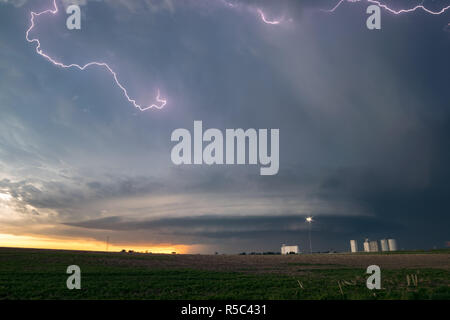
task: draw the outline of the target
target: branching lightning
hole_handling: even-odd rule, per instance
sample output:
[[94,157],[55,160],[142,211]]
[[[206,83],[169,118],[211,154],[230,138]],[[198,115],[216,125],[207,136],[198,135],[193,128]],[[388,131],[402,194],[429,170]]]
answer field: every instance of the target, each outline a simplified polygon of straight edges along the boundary
[[122,85],[118,78],[117,74],[107,63],[94,61],[88,63],[84,65],[72,64],[65,64],[54,59],[47,54],[43,52],[39,39],[35,38],[31,39],[29,36],[35,25],[34,18],[42,15],[49,14],[56,15],[58,12],[58,7],[55,0],[53,0],[53,9],[48,9],[44,11],[36,13],[37,12],[31,12],[31,24],[29,28],[26,32],[26,38],[27,42],[32,43],[36,43],[36,51],[39,55],[43,57],[56,66],[63,68],[76,68],[82,71],[92,66],[96,66],[105,68],[112,76],[117,86],[121,89],[123,93],[126,98],[133,106],[141,111],[145,111],[152,108],[161,109],[165,106],[167,102],[165,99],[161,98],[159,88],[157,93],[156,100],[159,104],[153,104],[146,106],[139,105],[136,100],[131,98],[128,93],[127,89]]
[[342,4],[346,2],[355,3],[365,1],[369,3],[374,4],[380,7],[393,14],[397,15],[405,13],[410,13],[418,10],[422,10],[430,14],[435,15],[440,15],[450,9],[450,5],[447,6],[438,11],[434,11],[427,8],[423,5],[417,5],[408,9],[402,9],[396,10],[391,8],[387,5],[382,3],[381,1],[375,0],[339,0],[339,2],[332,8],[328,10],[321,10],[324,11],[329,12],[333,12],[337,10]]
[[[122,91],[126,99],[136,108],[141,111],[145,111],[152,108],[161,109],[167,104],[167,100],[161,97],[159,88],[158,88],[156,99],[157,103],[145,106],[138,104],[136,100],[130,97],[127,90],[119,80],[117,74],[107,63],[94,61],[88,63],[84,65],[74,64],[65,64],[56,60],[42,50],[40,41],[36,38],[30,39],[30,32],[35,28],[35,17],[48,14],[56,15],[58,12],[58,8],[56,0],[53,0],[53,9],[48,9],[41,12],[31,12],[30,26],[26,33],[26,40],[27,42],[36,44],[36,53],[43,57],[56,66],[67,69],[72,68],[76,68],[82,71],[92,66],[102,67],[108,71],[112,76],[116,84]],[[335,6],[330,9],[322,9],[321,11],[332,13],[335,12],[344,2],[356,3],[365,1],[371,4],[376,5],[393,14],[398,15],[405,13],[410,13],[418,10],[422,10],[429,14],[436,15],[440,15],[450,10],[450,5],[446,6],[439,10],[435,11],[429,9],[422,4],[406,9],[402,9],[396,10],[378,0],[339,0]],[[272,25],[279,25],[284,21],[283,19],[277,20],[272,20],[268,19],[262,9],[253,7],[247,9],[257,13],[260,18],[265,24]],[[232,3],[227,0],[220,0],[229,7],[235,9],[239,9],[239,4]],[[450,30],[450,22],[445,26],[444,30]]]
[[[450,5],[446,6],[439,10],[435,11],[429,9],[422,4],[406,9],[402,9],[396,10],[392,8],[378,0],[339,0],[337,4],[332,8],[327,10],[322,8],[322,11],[330,13],[335,12],[344,2],[356,3],[364,1],[368,2],[368,3],[376,5],[383,9],[392,14],[397,15],[414,12],[418,10],[422,10],[429,14],[435,15],[439,15],[443,14],[447,11],[450,11]],[[444,31],[448,31],[450,26],[450,22],[444,27]]]
[[[376,5],[390,13],[397,15],[414,12],[418,10],[422,10],[429,14],[435,15],[439,15],[443,14],[447,11],[450,11],[450,5],[446,6],[439,10],[435,11],[429,9],[422,4],[410,8],[404,9],[406,8],[396,10],[383,3],[379,0],[339,0],[333,8],[329,9],[321,9],[321,11],[331,13],[335,12],[342,5],[347,2],[352,3],[357,3],[365,1],[370,4]],[[284,19],[272,20],[268,19],[266,15],[261,8],[248,7],[248,10],[256,12],[259,16],[262,21],[266,24],[273,25],[278,25],[284,22]],[[237,4],[231,3],[226,0],[222,0],[228,7],[236,9],[240,6]],[[450,22],[445,26],[445,30],[450,27]]]

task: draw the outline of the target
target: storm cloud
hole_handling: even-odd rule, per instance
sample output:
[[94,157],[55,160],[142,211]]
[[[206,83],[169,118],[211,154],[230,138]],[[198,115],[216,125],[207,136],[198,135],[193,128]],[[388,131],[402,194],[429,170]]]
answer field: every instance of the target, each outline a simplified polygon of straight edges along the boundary
[[[39,36],[44,50],[66,63],[102,60],[113,66],[133,97],[142,103],[153,102],[157,88],[169,102],[164,109],[141,112],[128,103],[107,72],[97,67],[83,71],[59,69],[35,53],[33,45],[25,41],[24,34],[29,25],[29,10],[39,11],[49,6],[49,1],[3,1],[0,5],[0,193],[8,196],[0,198],[0,233],[69,236],[80,235],[101,240],[108,231],[112,240],[147,243],[206,244],[214,251],[276,250],[281,243],[305,243],[307,235],[304,217],[314,215],[313,233],[317,250],[346,250],[350,238],[379,237],[396,237],[401,246],[409,249],[442,246],[448,239],[450,188],[449,184],[450,92],[450,35],[442,30],[449,16],[432,16],[421,12],[399,16],[383,13],[383,28],[380,32],[366,30],[365,3],[345,4],[332,15],[318,9],[332,7],[337,1],[229,1],[237,6],[231,8],[222,1],[87,1],[83,7],[83,27],[79,33],[65,30],[64,14],[38,19],[32,36]],[[280,128],[280,172],[274,177],[260,177],[257,166],[174,166],[170,160],[171,132],[178,127],[192,130],[194,120],[201,120],[207,128]],[[284,23],[272,27],[262,22],[255,8],[262,8],[272,19],[283,19]]]

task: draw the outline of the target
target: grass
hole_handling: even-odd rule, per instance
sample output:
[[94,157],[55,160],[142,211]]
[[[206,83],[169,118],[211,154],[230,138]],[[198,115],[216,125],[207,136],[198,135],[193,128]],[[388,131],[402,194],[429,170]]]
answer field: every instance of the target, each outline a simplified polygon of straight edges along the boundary
[[287,263],[287,265],[292,266],[303,266],[320,267],[344,267],[341,265],[337,264],[333,264],[325,263],[327,264],[321,263],[298,263],[295,262],[291,263]]
[[[85,253],[81,254],[59,251],[37,251],[29,252],[9,250],[0,252],[0,299],[412,299],[450,299],[450,271],[437,269],[420,269],[382,270],[382,289],[371,291],[366,288],[365,283],[367,276],[364,269],[350,268],[336,268],[332,265],[323,265],[321,269],[301,269],[294,275],[266,273],[208,271],[183,268],[153,268],[132,265],[134,260],[162,260],[174,258],[172,256],[158,255],[112,255],[97,253]],[[82,271],[81,290],[67,290],[66,285],[66,267],[72,264],[78,264]],[[417,286],[411,283],[408,287],[406,277],[410,274],[416,274],[419,280]]]

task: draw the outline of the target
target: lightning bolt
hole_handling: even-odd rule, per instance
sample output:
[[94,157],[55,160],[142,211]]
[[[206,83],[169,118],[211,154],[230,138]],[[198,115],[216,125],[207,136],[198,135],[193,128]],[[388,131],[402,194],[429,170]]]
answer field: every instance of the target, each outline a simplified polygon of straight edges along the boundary
[[37,12],[31,12],[31,18],[30,22],[31,24],[29,28],[26,32],[26,41],[30,43],[36,43],[36,51],[39,55],[43,57],[56,66],[67,69],[72,68],[76,68],[82,71],[90,67],[94,66],[101,67],[107,70],[112,76],[116,84],[122,91],[128,102],[132,104],[136,108],[141,111],[145,111],[152,108],[161,109],[167,104],[167,101],[160,96],[160,90],[158,89],[156,100],[159,104],[153,104],[146,106],[139,105],[136,100],[130,97],[127,90],[121,83],[118,78],[117,74],[107,63],[94,61],[88,63],[84,65],[72,64],[65,64],[54,59],[47,54],[43,52],[39,39],[36,38],[30,39],[30,33],[35,26],[35,17],[48,14],[56,15],[58,12],[58,7],[55,0],[53,0],[53,9],[48,9],[44,11],[36,13]]
[[[135,108],[141,111],[145,111],[152,108],[161,109],[167,104],[167,100],[161,97],[159,88],[156,97],[157,104],[153,104],[145,106],[138,104],[136,100],[130,97],[127,90],[121,82],[119,81],[117,73],[105,62],[92,61],[84,65],[74,64],[65,64],[56,60],[42,50],[40,41],[36,38],[30,39],[30,32],[35,28],[35,17],[48,14],[56,15],[58,12],[58,8],[56,0],[53,0],[53,9],[48,9],[41,12],[31,12],[30,26],[26,33],[25,37],[27,42],[36,44],[35,52],[56,66],[67,69],[72,68],[76,68],[82,71],[90,67],[96,66],[106,69],[112,76],[116,85],[120,88],[128,102],[132,104]],[[335,6],[330,9],[322,9],[321,11],[332,13],[335,12],[344,2],[356,3],[364,1],[378,6],[393,14],[397,15],[405,13],[410,13],[418,10],[422,10],[427,13],[434,15],[441,15],[450,9],[450,5],[436,11],[430,10],[423,5],[419,5],[406,9],[402,9],[396,10],[391,8],[387,5],[377,0],[339,0]],[[277,25],[281,24],[283,20],[269,20],[261,8],[246,8],[251,9],[258,14],[260,18],[265,24],[272,25]],[[237,9],[239,5],[226,0],[222,0],[228,7]],[[444,30],[450,29],[450,22],[445,26]]]
[[[406,9],[402,9],[396,10],[392,8],[378,0],[339,0],[333,8],[329,9],[321,9],[321,11],[331,13],[335,12],[340,6],[346,2],[353,3],[357,3],[365,1],[371,4],[376,5],[393,14],[398,15],[406,13],[410,13],[418,10],[422,10],[429,14],[436,15],[440,15],[444,13],[450,9],[450,5],[446,6],[439,10],[435,11],[429,9],[422,4]],[[259,8],[249,7],[248,10],[252,11],[256,11],[262,21],[267,24],[272,25],[278,25],[282,23],[285,19],[275,20],[269,20],[263,10]],[[235,9],[242,5],[231,3],[226,0],[221,1],[229,7]],[[445,27],[446,31],[450,26],[450,22]]]
[[[332,13],[336,11],[344,2],[356,3],[358,2],[367,1],[368,3],[376,5],[395,15],[398,15],[406,13],[410,13],[418,10],[422,10],[429,14],[435,15],[439,15],[443,14],[450,9],[450,5],[446,6],[439,10],[435,11],[429,9],[422,4],[406,9],[402,9],[396,10],[381,2],[377,0],[339,0],[337,4],[332,8],[327,10],[323,8],[321,11]],[[450,22],[444,27],[444,31],[450,31]]]
[[260,16],[261,19],[264,23],[272,25],[277,25],[281,23],[281,20],[268,20],[265,16],[264,12],[260,9],[258,7],[257,11]]
[[408,9],[402,9],[396,10],[391,8],[387,5],[382,3],[381,1],[375,0],[340,0],[334,7],[328,10],[323,9],[322,11],[329,12],[331,12],[330,13],[335,11],[345,2],[355,3],[359,2],[366,1],[369,3],[374,4],[380,7],[393,14],[397,15],[405,13],[410,13],[418,10],[422,10],[430,14],[435,15],[440,15],[450,9],[450,5],[441,9],[442,10],[434,11],[427,8],[423,5],[417,5]]
[[260,18],[263,23],[270,25],[277,25],[281,24],[284,20],[285,19],[275,20],[269,20],[266,16],[266,15],[261,8],[256,8],[252,6],[239,4],[237,3],[232,3],[226,0],[222,0],[220,1],[228,7],[234,9],[241,9],[243,8],[247,10],[257,14]]

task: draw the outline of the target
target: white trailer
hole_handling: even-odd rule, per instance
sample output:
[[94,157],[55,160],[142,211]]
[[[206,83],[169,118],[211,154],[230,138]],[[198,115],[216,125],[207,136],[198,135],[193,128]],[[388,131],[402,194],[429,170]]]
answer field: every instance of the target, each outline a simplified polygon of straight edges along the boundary
[[299,250],[297,245],[290,246],[286,246],[284,243],[281,248],[281,254],[287,255],[288,254],[298,254]]

